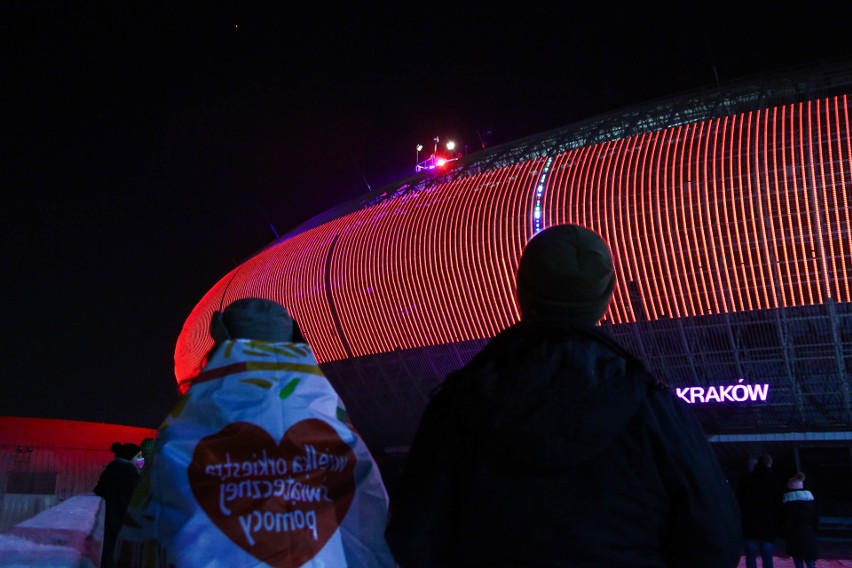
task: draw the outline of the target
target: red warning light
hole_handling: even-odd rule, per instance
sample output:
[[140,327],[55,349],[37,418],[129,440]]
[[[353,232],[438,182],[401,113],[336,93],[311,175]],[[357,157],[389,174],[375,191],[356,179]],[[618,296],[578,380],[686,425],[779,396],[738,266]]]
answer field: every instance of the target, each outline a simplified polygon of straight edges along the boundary
[[[450,162],[457,160],[461,156],[448,157],[438,156],[438,148],[439,138],[437,137],[433,139],[435,144],[432,155],[425,160],[419,161],[420,152],[423,148],[423,144],[418,144],[416,147],[417,154],[416,155],[417,163],[416,161],[415,171],[418,172],[425,170],[432,170],[436,168],[443,168]],[[450,141],[446,145],[447,150],[452,151],[455,146],[454,142]]]

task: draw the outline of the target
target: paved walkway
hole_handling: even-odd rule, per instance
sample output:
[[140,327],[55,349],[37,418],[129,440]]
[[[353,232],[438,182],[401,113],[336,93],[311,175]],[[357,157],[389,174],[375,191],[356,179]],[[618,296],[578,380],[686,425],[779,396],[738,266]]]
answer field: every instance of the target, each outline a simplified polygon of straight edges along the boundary
[[[816,568],[852,568],[852,539],[846,538],[818,538],[818,549],[821,555],[825,557],[817,560],[816,564]],[[774,568],[794,568],[794,564],[791,558],[787,557],[784,553],[784,548],[782,542],[776,542],[774,561]],[[738,568],[746,568],[744,555],[738,564]],[[758,558],[757,564],[758,568],[761,568],[761,563]]]
[[[818,559],[816,563],[816,568],[852,568],[852,559],[847,560],[831,559]],[[775,556],[774,559],[774,568],[794,568],[794,564],[791,558]],[[743,556],[737,568],[745,568],[746,564]],[[761,568],[761,563],[758,559],[757,567]]]

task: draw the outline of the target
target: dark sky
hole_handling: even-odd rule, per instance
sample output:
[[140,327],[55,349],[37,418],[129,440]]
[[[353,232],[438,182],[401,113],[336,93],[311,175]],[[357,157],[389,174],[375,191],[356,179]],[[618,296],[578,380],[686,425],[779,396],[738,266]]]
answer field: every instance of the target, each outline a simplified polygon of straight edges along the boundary
[[478,3],[389,3],[383,7],[322,2],[313,9],[279,1],[276,8],[253,9],[250,2],[0,2],[2,129],[2,302],[9,312],[3,316],[1,415],[50,417],[156,427],[176,398],[173,359],[175,341],[188,314],[205,292],[231,268],[280,235],[323,211],[413,173],[416,144],[451,138],[475,151],[487,131],[492,146],[648,100],[740,77],[850,55],[846,1],[702,3],[702,8],[619,7],[621,3]]

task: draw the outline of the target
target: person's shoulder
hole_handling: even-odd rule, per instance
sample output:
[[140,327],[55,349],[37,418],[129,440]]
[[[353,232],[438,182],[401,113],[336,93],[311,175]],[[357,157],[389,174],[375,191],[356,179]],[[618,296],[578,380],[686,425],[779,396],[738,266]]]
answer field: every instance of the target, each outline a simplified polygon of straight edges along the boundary
[[641,377],[635,377],[633,381],[636,389],[643,389],[645,393],[642,405],[643,420],[648,428],[652,428],[667,445],[671,451],[683,450],[689,453],[708,444],[706,434],[696,415],[688,403],[682,399],[664,382],[657,379],[651,373],[642,373]]
[[685,417],[693,418],[693,412],[688,403],[676,395],[674,391],[666,381],[642,367],[639,367],[632,370],[632,379],[637,382],[644,385],[648,391],[648,395],[646,399],[648,405],[680,418]]

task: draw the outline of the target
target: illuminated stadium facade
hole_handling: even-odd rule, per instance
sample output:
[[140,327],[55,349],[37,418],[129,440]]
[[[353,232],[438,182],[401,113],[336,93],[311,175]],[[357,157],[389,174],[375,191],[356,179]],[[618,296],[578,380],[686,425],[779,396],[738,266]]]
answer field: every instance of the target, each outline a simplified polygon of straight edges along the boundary
[[451,371],[466,363],[493,335],[520,318],[514,299],[514,274],[524,244],[541,228],[564,222],[578,223],[599,232],[613,249],[618,283],[602,328],[642,358],[692,405],[712,440],[727,448],[788,443],[800,447],[840,447],[849,459],[852,436],[852,136],[850,125],[852,66],[842,63],[808,68],[673,97],[599,117],[463,157],[444,170],[424,172],[326,212],[274,242],[223,277],[199,302],[188,317],[176,347],[176,374],[181,390],[186,390],[212,343],[207,330],[212,312],[238,298],[253,295],[279,300],[291,310],[327,374],[346,402],[353,421],[375,453],[404,451],[412,438],[430,392]]

